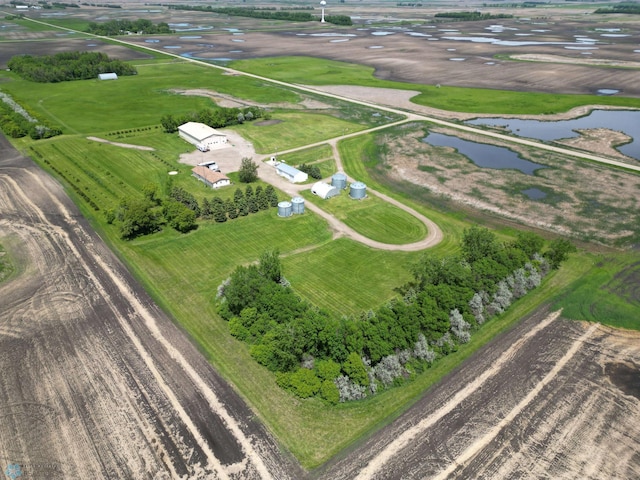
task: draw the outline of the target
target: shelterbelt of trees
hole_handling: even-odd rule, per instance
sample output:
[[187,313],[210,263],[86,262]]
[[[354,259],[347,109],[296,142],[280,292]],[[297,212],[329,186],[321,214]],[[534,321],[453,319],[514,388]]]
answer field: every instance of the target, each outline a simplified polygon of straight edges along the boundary
[[[318,17],[304,11],[300,11],[300,8],[288,8],[285,10],[278,10],[274,7],[227,7],[215,8],[211,6],[172,5],[167,8],[178,10],[200,11],[225,14],[226,15],[275,20],[280,20],[298,22],[318,21]],[[342,15],[325,16],[325,22],[340,25],[344,25],[349,26],[353,24],[350,16]]]
[[501,244],[487,228],[472,227],[464,232],[460,255],[441,258],[427,254],[412,268],[413,280],[397,289],[399,296],[376,310],[371,310],[353,318],[338,318],[301,300],[294,292],[282,272],[277,252],[265,252],[257,265],[239,266],[218,289],[219,312],[229,323],[230,334],[250,344],[250,352],[256,361],[275,372],[278,385],[303,398],[318,396],[331,403],[362,399],[378,390],[402,383],[470,340],[473,333],[489,318],[503,313],[514,301],[538,286],[549,270],[557,268],[576,247],[566,240],[554,240],[544,249],[544,239],[532,233],[522,233],[511,243]]
[[440,18],[450,18],[458,20],[467,21],[473,21],[495,19],[500,19],[513,18],[513,15],[509,14],[496,14],[484,13],[477,11],[464,11],[462,12],[444,12],[436,13],[433,17]]
[[180,116],[164,115],[160,120],[161,125],[166,133],[174,133],[178,130],[178,126],[188,122],[196,122],[205,124],[213,128],[221,128],[244,123],[246,121],[253,121],[261,118],[268,119],[270,114],[260,107],[251,106],[242,109],[234,107],[230,108],[222,107],[218,107],[214,109],[205,109],[195,112],[191,112]]
[[168,24],[164,22],[153,24],[150,20],[144,19],[139,19],[134,21],[128,20],[112,20],[102,23],[91,22],[85,31],[92,34],[106,36],[113,36],[124,35],[129,33],[146,34],[164,34],[173,33]]
[[135,67],[120,60],[112,59],[102,52],[77,52],[64,52],[51,55],[38,56],[24,55],[13,56],[7,64],[8,68],[26,80],[43,83],[54,83],[66,81],[89,79],[95,79],[101,73],[115,73],[120,76],[133,75],[138,74]]
[[0,129],[7,135],[13,138],[20,138],[28,135],[33,139],[37,139],[48,138],[62,134],[61,129],[46,124],[41,120],[36,118],[33,114],[28,112],[20,105],[16,102],[6,93],[0,91]]

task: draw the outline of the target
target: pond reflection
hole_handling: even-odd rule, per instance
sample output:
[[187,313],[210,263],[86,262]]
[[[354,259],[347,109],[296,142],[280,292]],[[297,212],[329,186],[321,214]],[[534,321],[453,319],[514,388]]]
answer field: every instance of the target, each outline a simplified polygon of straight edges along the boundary
[[549,167],[523,159],[515,152],[507,148],[464,140],[457,137],[453,136],[430,132],[422,141],[435,146],[444,146],[454,148],[461,154],[465,156],[478,166],[486,168],[501,169],[516,169],[528,175],[532,175],[536,170]]

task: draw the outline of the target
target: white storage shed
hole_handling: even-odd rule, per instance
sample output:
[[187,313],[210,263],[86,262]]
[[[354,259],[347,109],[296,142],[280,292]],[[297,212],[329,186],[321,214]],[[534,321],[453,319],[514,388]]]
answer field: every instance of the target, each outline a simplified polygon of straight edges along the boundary
[[298,183],[305,182],[308,178],[308,174],[299,170],[296,168],[284,163],[281,163],[276,166],[276,170],[279,175],[283,177],[288,179],[291,183]]
[[227,136],[223,133],[216,130],[204,124],[196,122],[188,122],[178,127],[179,136],[192,144],[198,146],[214,147],[219,146],[223,146],[227,144]]

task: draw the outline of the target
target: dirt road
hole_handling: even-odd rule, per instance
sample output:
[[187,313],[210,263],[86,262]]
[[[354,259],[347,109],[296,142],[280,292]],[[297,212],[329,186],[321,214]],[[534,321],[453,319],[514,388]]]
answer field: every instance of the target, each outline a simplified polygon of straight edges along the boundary
[[59,185],[33,163],[18,154],[4,138],[0,138],[0,241],[16,262],[18,273],[0,287],[0,467],[19,463],[25,479],[68,479],[261,478],[300,478],[300,470],[281,454],[279,447],[261,425],[254,421],[254,414],[150,298],[84,220]]

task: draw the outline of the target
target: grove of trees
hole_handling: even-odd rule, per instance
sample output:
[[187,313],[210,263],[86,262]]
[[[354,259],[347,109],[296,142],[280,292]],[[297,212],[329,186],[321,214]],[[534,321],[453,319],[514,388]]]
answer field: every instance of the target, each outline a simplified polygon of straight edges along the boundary
[[104,36],[113,36],[124,35],[130,32],[142,34],[164,34],[173,33],[168,24],[164,22],[153,24],[150,20],[140,19],[134,21],[123,19],[121,20],[112,20],[102,23],[91,22],[85,31],[92,34]]
[[574,248],[571,243],[564,240],[553,241],[543,252],[544,240],[533,233],[520,233],[515,241],[502,245],[487,228],[471,227],[464,232],[460,254],[446,257],[425,254],[412,268],[412,280],[397,288],[398,297],[377,308],[351,317],[337,317],[303,301],[296,295],[283,275],[276,252],[265,252],[257,265],[239,266],[218,289],[219,313],[228,321],[230,334],[250,345],[250,353],[257,362],[275,372],[278,385],[303,398],[318,395],[331,403],[361,399],[381,389],[400,383],[426,368],[439,357],[445,356],[470,340],[473,333],[488,319],[504,312],[514,301],[539,285],[543,277],[553,268],[558,268]]
[[26,80],[43,83],[53,83],[65,81],[97,78],[98,74],[113,72],[120,76],[133,75],[137,74],[135,67],[122,61],[109,58],[106,54],[99,52],[64,52],[51,55],[38,56],[26,55],[13,56],[7,64],[8,68]]

